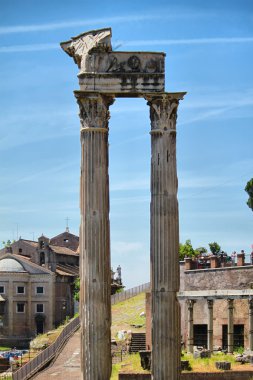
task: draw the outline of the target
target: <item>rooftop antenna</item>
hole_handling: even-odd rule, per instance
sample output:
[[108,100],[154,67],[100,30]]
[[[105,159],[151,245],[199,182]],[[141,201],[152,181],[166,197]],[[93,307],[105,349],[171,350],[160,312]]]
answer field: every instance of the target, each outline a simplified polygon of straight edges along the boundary
[[70,219],[68,217],[64,220],[66,220],[66,232],[69,232],[69,228],[68,223]]

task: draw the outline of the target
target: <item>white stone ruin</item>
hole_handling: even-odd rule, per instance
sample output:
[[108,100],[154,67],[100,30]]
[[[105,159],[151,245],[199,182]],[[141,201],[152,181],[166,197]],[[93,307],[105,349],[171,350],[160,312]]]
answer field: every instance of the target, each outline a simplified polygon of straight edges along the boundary
[[140,97],[146,99],[150,109],[151,131],[151,213],[150,217],[151,255],[152,327],[152,380],[180,380],[180,307],[176,295],[179,288],[179,264],[178,255],[179,247],[176,154],[176,124],[179,101],[183,99],[185,92],[169,93],[164,91],[165,82],[164,63],[166,54],[153,52],[127,52],[113,51],[111,44],[111,28],[105,28],[84,33],[61,44],[62,49],[73,58],[80,70],[78,74],[80,89],[74,92],[80,108],[81,138],[81,175],[80,198],[81,219],[80,232],[80,272],[81,368],[82,380],[109,380],[111,373],[111,306],[110,302],[111,286],[108,160],[108,136],[109,108],[117,97]]

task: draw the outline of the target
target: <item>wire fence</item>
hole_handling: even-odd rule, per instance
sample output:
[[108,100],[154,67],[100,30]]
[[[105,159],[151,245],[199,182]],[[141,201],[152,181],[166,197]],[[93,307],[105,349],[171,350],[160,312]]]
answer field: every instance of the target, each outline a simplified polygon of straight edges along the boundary
[[133,297],[143,292],[145,292],[149,290],[150,288],[150,283],[146,283],[130,289],[129,289],[119,293],[117,293],[111,296],[111,304],[113,305],[119,302],[121,302],[128,299]]

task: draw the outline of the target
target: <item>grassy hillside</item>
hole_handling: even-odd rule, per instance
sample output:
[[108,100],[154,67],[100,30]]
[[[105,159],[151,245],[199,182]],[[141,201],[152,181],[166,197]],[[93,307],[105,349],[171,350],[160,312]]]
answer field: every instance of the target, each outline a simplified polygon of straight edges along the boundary
[[[126,330],[126,331],[130,330],[133,332],[145,332],[146,321],[146,317],[140,317],[140,313],[145,312],[145,292],[138,295],[123,302],[118,303],[112,306],[112,335],[111,333],[112,338],[116,338],[117,332],[121,330]],[[134,325],[140,325],[143,327],[138,328],[131,326]]]

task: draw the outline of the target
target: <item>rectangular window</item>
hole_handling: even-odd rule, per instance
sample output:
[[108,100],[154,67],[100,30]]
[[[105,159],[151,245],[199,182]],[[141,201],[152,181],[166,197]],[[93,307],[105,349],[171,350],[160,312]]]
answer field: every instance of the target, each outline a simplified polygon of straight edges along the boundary
[[36,289],[36,294],[44,294],[44,287],[42,286],[37,286]]
[[17,303],[17,313],[24,313],[25,311],[25,304],[23,303]]
[[17,286],[17,294],[25,294],[25,287],[23,286]]
[[44,305],[42,304],[37,304],[36,307],[36,312],[39,313],[43,313],[44,311]]
[[0,286],[0,294],[4,294],[5,292],[5,287],[4,286]]

